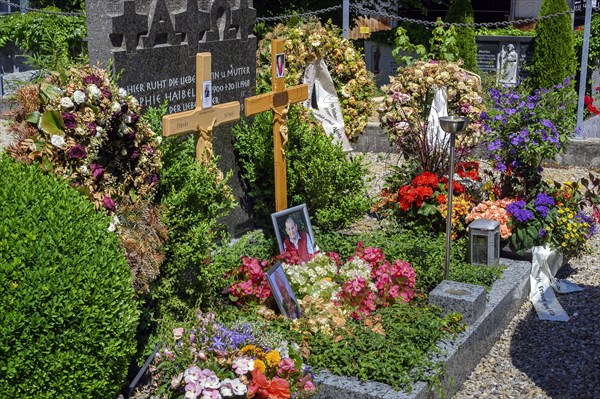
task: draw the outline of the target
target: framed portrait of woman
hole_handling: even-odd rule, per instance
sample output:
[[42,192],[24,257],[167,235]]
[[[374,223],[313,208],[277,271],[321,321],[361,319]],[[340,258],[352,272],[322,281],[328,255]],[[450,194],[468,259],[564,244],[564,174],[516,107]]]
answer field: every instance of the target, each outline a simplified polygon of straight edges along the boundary
[[294,319],[301,317],[302,313],[299,305],[286,275],[280,262],[278,262],[267,271],[267,280],[279,309],[282,314],[289,318]]

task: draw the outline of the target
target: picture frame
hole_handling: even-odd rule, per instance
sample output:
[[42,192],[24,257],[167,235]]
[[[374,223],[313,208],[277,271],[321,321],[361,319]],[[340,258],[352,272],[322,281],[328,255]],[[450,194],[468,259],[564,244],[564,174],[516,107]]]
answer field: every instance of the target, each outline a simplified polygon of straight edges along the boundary
[[287,235],[286,226],[286,222],[291,218],[295,223],[299,232],[305,232],[309,238],[312,245],[312,254],[318,250],[315,242],[314,235],[310,221],[306,204],[302,204],[278,212],[272,213],[271,216],[277,240],[280,253],[284,253],[286,251],[285,244]]
[[276,78],[281,78],[285,76],[285,53],[277,53],[275,59],[276,61],[275,66]]
[[285,316],[291,319],[294,319],[302,317],[302,312],[286,274],[281,263],[279,261],[267,271],[266,276],[274,298],[281,313]]

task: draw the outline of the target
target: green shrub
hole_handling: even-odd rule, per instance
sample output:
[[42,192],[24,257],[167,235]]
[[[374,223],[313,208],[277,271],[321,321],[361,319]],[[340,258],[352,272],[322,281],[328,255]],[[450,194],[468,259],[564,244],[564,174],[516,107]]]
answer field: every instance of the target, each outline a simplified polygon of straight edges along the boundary
[[214,158],[209,165],[199,164],[195,158],[194,138],[190,135],[187,139],[173,138],[163,142],[163,167],[157,195],[163,209],[163,217],[168,230],[169,241],[165,246],[165,260],[161,268],[161,275],[158,290],[154,292],[161,306],[161,315],[171,313],[175,318],[198,306],[206,307],[218,294],[225,271],[209,262],[210,254],[216,246],[216,242],[226,233],[219,219],[227,215],[234,205],[234,200],[230,188],[216,166]]
[[[31,57],[31,62],[36,69],[56,70],[73,62],[87,62],[87,48],[84,44],[84,39],[87,37],[85,15],[71,16],[37,12],[17,13],[19,12],[0,17],[0,48],[12,42]],[[48,11],[60,11],[55,8],[49,8]]]
[[5,156],[0,161],[0,288],[0,391],[5,398],[110,398],[115,396],[124,381],[130,358],[135,349],[134,335],[138,319],[138,310],[133,299],[131,272],[119,247],[118,236],[107,232],[109,220],[95,211],[91,202],[70,188],[66,182],[53,176],[43,174],[38,167],[19,163]]
[[[537,24],[534,49],[530,75],[534,88],[549,87],[562,83],[565,79],[574,75],[576,70],[577,62],[575,55],[571,16],[568,12],[559,16],[541,20]],[[538,17],[569,11],[566,0],[543,0],[540,9]]]
[[[293,106],[288,113],[288,141],[285,151],[286,155],[288,206],[306,203],[313,224],[326,231],[343,228],[364,214],[370,208],[370,201],[366,196],[366,187],[364,179],[367,169],[360,158],[349,159],[339,145],[335,145],[316,125],[310,125],[299,118],[296,110]],[[247,186],[257,220],[264,220],[270,226],[270,214],[274,212],[274,172],[272,128],[272,112],[259,114],[251,125],[244,121],[234,128],[235,140],[234,146],[237,151],[241,177]]]
[[[465,27],[456,26],[456,45],[458,49],[458,58],[464,61],[463,67],[470,71],[477,72],[477,67],[476,59],[477,47],[475,37],[474,26]],[[446,15],[445,22],[452,23],[459,23],[474,24],[474,13],[470,0],[454,0],[449,9]]]

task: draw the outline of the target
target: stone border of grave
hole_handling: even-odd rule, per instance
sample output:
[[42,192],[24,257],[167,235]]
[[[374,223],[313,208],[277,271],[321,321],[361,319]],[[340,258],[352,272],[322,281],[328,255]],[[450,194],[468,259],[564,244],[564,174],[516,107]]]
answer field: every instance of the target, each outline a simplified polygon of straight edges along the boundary
[[[457,391],[480,361],[489,351],[518,311],[524,301],[528,298],[529,290],[529,276],[531,268],[531,262],[501,259],[501,264],[506,267],[502,278],[493,284],[490,291],[487,295],[486,307],[482,315],[462,333],[453,340],[440,342],[438,346],[442,351],[442,355],[438,359],[446,363],[446,375],[443,379],[443,393],[449,395]],[[320,384],[319,399],[329,399],[425,399],[431,396],[430,388],[427,383],[421,382],[413,384],[411,394],[395,390],[386,384],[368,381],[363,382],[355,378],[337,376],[327,372],[321,372],[315,380]]]

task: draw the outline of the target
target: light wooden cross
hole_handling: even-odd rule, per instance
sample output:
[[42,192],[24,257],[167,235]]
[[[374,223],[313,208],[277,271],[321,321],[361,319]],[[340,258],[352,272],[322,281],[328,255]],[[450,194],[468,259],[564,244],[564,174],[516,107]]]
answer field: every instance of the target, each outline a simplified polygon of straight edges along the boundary
[[269,110],[274,112],[273,122],[274,162],[275,184],[275,209],[277,212],[287,208],[287,186],[285,152],[284,148],[287,141],[287,111],[290,104],[300,102],[308,99],[308,86],[305,84],[285,88],[284,76],[277,77],[276,68],[276,56],[283,53],[284,43],[284,39],[273,39],[271,46],[272,92],[252,97],[245,98],[245,115],[249,116]]
[[[239,120],[240,116],[240,105],[239,101],[230,102],[213,106],[209,105],[203,108],[203,100],[205,100],[204,89],[204,81],[211,85],[211,54],[207,52],[196,54],[196,109],[163,116],[163,137],[183,135],[188,133],[195,132],[195,137],[196,159],[200,162],[209,162],[213,155],[212,136],[212,131],[214,127],[223,123]],[[205,99],[213,98],[210,96]]]

